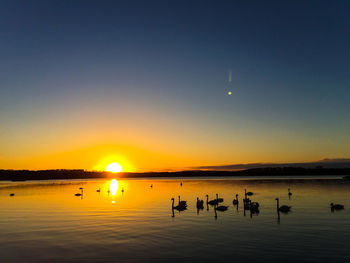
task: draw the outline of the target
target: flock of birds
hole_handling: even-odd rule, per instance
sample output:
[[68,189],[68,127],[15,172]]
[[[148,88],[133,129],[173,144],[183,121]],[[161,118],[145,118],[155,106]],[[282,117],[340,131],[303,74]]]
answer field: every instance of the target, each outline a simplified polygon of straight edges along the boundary
[[[254,214],[259,214],[259,208],[260,206],[258,202],[254,202],[247,196],[253,196],[255,193],[245,190],[243,201],[243,205],[244,211],[249,210],[252,216]],[[215,217],[217,219],[217,215],[216,211],[220,211],[223,212],[227,210],[228,206],[223,205],[219,204],[225,200],[223,198],[219,198],[218,194],[216,194],[216,199],[209,200],[209,195],[206,195],[206,200],[207,210],[209,210],[209,205],[214,207]],[[172,204],[171,209],[172,207],[172,213],[174,218],[174,210],[181,211],[187,210],[187,201],[181,200],[181,196],[178,196],[178,203],[179,204],[175,205],[175,199],[171,197]],[[286,213],[290,212],[292,207],[287,205],[280,205],[279,198],[275,198],[277,204],[277,208],[278,220],[280,216],[279,212]],[[204,200],[200,200],[198,196],[196,202],[197,214],[199,211],[204,209]],[[331,203],[330,206],[332,211],[336,210],[340,210],[344,209],[344,205]],[[238,194],[236,194],[232,202],[234,206],[238,207],[239,203]],[[288,187],[288,195],[289,197],[293,194]],[[182,182],[180,185],[182,186]]]
[[[82,197],[83,196],[83,192],[84,188],[80,187],[79,189],[81,192],[80,193],[76,193],[75,196],[81,196]],[[101,188],[100,188],[95,191],[99,193],[101,192]],[[108,195],[110,193],[110,189],[108,189],[107,191]],[[124,193],[124,188],[123,189],[122,187],[121,192]]]
[[[252,202],[248,196],[254,195],[254,193],[249,191],[247,192],[245,188],[245,191],[243,201],[244,212],[249,209],[252,217],[253,214],[259,214],[259,206],[260,206],[258,202]],[[206,200],[207,210],[209,210],[209,205],[214,207],[215,217],[217,217],[216,211],[220,211],[223,212],[227,210],[229,206],[220,205],[224,200],[223,198],[219,198],[218,194],[216,194],[216,198],[209,201],[209,197],[210,196],[206,195]],[[175,199],[171,197],[172,205],[172,211],[174,217],[174,209],[180,212],[187,209],[187,201],[181,200],[181,196],[178,196],[178,203],[179,204],[175,205]],[[280,206],[279,202],[279,198],[276,198],[277,206],[277,212],[279,218],[279,212],[286,213],[290,212],[292,206],[284,205]],[[201,200],[197,197],[196,203],[197,213],[199,213],[199,210],[204,210],[204,200]],[[331,203],[330,206],[332,211],[337,210],[343,210],[345,205]],[[238,207],[239,203],[238,194],[236,194],[232,202],[234,206]],[[83,197],[84,189],[83,187],[79,187],[80,192],[75,194],[75,196],[79,196]],[[293,194],[288,187],[288,195],[289,197]],[[10,193],[9,196],[13,197],[16,193]],[[101,187],[95,191],[97,192],[101,192]],[[153,188],[153,184],[151,184],[149,188]],[[124,193],[124,189],[122,187],[121,192]],[[181,181],[180,186],[182,187],[183,183]],[[110,193],[110,190],[107,191]]]

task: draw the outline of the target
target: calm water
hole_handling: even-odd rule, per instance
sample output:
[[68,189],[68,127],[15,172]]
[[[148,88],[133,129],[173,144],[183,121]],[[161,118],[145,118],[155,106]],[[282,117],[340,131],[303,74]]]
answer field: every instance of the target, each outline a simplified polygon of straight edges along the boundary
[[[282,260],[286,262],[350,262],[350,182],[339,180],[273,180],[249,181],[226,179],[214,180],[202,179],[184,180],[181,188],[180,180],[150,179],[134,180],[130,179],[114,181],[107,180],[76,181],[0,182],[0,254],[1,262],[164,262],[193,261],[210,262],[214,261],[259,262]],[[217,219],[211,206],[197,213],[195,202],[197,196],[204,200],[206,193],[212,200],[217,192],[224,200],[224,204],[230,206],[226,212],[217,212]],[[256,194],[250,199],[260,202],[260,214],[251,216],[250,212],[244,213],[241,203],[245,187]],[[172,214],[170,198],[179,196],[189,204],[188,210]],[[293,206],[290,214],[281,214],[278,221],[275,197],[280,197],[280,203]],[[331,202],[345,204],[345,210],[332,213],[329,206]],[[238,209],[231,204],[235,193],[239,194],[240,205]],[[80,192],[79,187],[84,187],[83,197],[73,195]],[[290,186],[293,196],[288,199],[287,190]],[[13,198],[8,195],[15,192]],[[96,192],[101,187],[101,193]]]

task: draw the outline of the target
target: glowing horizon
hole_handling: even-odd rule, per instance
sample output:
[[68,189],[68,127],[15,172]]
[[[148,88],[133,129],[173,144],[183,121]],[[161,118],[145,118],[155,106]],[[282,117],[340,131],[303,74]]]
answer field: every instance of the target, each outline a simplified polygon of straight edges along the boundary
[[[43,4],[8,1],[5,8],[0,9],[2,39],[1,43],[0,114],[0,169],[71,169],[104,170],[108,163],[117,162],[127,171],[149,171],[180,170],[188,167],[261,162],[303,162],[320,160],[326,158],[346,158],[350,156],[350,131],[349,75],[348,70],[350,37],[346,22],[349,18],[345,8],[335,3],[333,11],[325,5],[298,4],[275,10],[275,4],[261,6],[228,1],[219,5],[211,4],[189,8],[188,3],[146,4],[116,3],[100,4],[93,1],[85,4],[82,12],[81,3],[73,1],[67,5],[55,2]],[[340,15],[334,16],[334,9]]]

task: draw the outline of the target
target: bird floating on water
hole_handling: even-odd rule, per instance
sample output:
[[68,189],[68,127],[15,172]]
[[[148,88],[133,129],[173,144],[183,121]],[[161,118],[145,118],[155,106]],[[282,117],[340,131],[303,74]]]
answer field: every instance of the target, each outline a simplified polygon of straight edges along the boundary
[[79,190],[81,190],[81,193],[76,193],[75,196],[82,196],[83,194],[83,192],[84,188],[80,187]]
[[172,202],[172,210],[174,210],[174,209],[179,211],[183,211],[187,209],[187,204],[182,203],[177,205],[178,206],[174,206],[174,198],[171,198]]
[[215,210],[220,211],[226,211],[228,208],[228,206],[220,205],[222,206],[218,206],[214,207]]
[[254,207],[258,208],[260,206],[258,202],[251,202],[250,205],[250,207]]
[[178,205],[181,206],[187,206],[187,201],[181,201],[180,196],[179,194],[178,199]]
[[228,206],[226,206],[220,205],[222,206],[215,205],[214,208],[214,216],[216,220],[217,218],[217,211],[219,211],[223,212],[227,210],[228,208]]
[[224,199],[222,198],[218,198],[218,194],[216,194],[216,199],[218,203],[220,203],[224,201]]
[[249,207],[252,214],[259,214],[260,210],[259,212],[259,206],[260,206],[258,202],[251,202]]
[[253,192],[248,191],[250,192],[246,192],[246,188],[245,190],[245,194],[248,196],[252,196],[253,194]]
[[208,195],[206,195],[207,200],[206,203],[210,205],[217,205],[218,203],[217,199],[214,199],[209,201],[208,199],[209,199]]
[[293,194],[290,192],[290,188],[288,188],[288,195],[291,196]]
[[284,205],[280,206],[279,205],[279,198],[274,199],[277,201],[277,210],[281,212],[286,213],[290,212],[291,206]]
[[196,205],[197,209],[204,209],[204,204],[203,206],[204,202],[203,200],[199,200],[198,196],[197,199]]
[[247,192],[245,188],[244,192],[245,190],[245,195],[243,200],[244,208],[247,209],[248,209],[251,201],[247,196]]
[[10,193],[9,196],[15,196],[15,194],[14,193]]
[[238,194],[236,194],[236,199],[233,199],[233,204],[236,205],[239,203],[238,198]]
[[244,189],[245,194],[244,195],[245,198],[243,200],[244,206],[246,206],[250,204],[251,200],[247,197],[248,193],[252,193],[250,192],[247,193],[246,189]]
[[344,205],[339,204],[335,204],[331,203],[330,205],[332,210],[343,210],[344,209]]

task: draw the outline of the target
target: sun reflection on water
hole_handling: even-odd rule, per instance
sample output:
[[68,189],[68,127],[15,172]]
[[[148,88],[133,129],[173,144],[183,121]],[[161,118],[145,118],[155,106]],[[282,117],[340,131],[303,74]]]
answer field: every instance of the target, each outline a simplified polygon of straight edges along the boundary
[[110,188],[110,191],[113,196],[117,194],[117,192],[119,185],[118,181],[116,179],[112,179],[114,180],[111,180],[109,188]]

